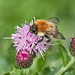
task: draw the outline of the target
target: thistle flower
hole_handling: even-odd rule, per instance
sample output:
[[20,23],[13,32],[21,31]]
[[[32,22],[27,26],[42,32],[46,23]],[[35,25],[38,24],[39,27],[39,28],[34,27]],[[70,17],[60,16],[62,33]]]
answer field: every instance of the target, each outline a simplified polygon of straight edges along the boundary
[[75,36],[73,39],[72,37],[72,42],[70,44],[70,51],[73,56],[75,56]]
[[[17,30],[15,34],[12,34],[12,38],[15,40],[13,41],[15,44],[14,46],[16,46],[16,49],[18,52],[19,50],[23,49],[23,50],[26,50],[29,51],[31,54],[33,50],[37,56],[40,52],[43,58],[43,53],[46,52],[47,47],[43,45],[46,44],[45,40],[42,41],[42,42],[38,43],[37,45],[35,46],[36,43],[38,42],[38,40],[40,40],[40,36],[35,36],[35,34],[32,34],[31,32],[28,31],[30,30],[30,27],[31,25],[33,25],[33,19],[32,22],[30,23],[30,26],[28,26],[27,24],[24,24],[24,25],[22,24],[22,28],[18,26],[16,28]],[[29,34],[27,35],[27,33]],[[29,32],[29,33],[28,32]],[[35,47],[34,46],[35,46]]]
[[16,61],[19,66],[21,67],[19,68],[27,68],[31,66],[33,62],[33,58],[32,54],[29,53],[29,51],[21,49],[17,54],[16,57]]

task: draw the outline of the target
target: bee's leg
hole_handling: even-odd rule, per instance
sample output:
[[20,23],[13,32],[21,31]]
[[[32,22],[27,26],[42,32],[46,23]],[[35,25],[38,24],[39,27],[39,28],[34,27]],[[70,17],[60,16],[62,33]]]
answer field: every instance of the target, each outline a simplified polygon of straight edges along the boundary
[[[48,43],[52,40],[46,35],[44,35],[48,40],[46,42]],[[46,47],[46,44],[45,45]]]
[[38,41],[35,45],[35,47],[38,43],[43,41],[44,37],[45,36],[41,36],[41,39],[39,40]]
[[52,40],[46,35],[44,36],[49,40],[45,41],[48,43]]

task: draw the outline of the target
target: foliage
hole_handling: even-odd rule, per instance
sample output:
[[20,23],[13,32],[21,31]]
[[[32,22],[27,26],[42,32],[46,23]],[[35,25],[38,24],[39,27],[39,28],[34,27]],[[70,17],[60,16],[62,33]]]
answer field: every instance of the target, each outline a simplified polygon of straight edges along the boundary
[[[11,0],[13,1],[7,0],[0,0],[0,75],[18,75],[55,75],[58,71],[62,70],[62,67],[65,67],[67,66],[67,68],[64,72],[63,70],[63,75],[74,75],[75,73],[75,64],[73,59],[70,53],[69,48],[70,42],[72,37],[74,36],[75,32],[75,8],[74,10],[75,4],[75,0]],[[23,21],[27,20],[28,22],[29,23],[34,16],[38,19],[48,19],[50,17],[59,17],[60,21],[61,21],[58,26],[61,33],[65,36],[66,40],[64,41],[60,40],[57,42],[58,40],[55,42],[60,44],[51,46],[50,47],[46,52],[44,55],[45,60],[43,60],[43,59],[40,55],[35,58],[34,59],[33,65],[29,68],[25,69],[21,69],[17,66],[15,57],[16,53],[16,51],[14,47],[12,45],[13,40],[6,40],[2,38],[7,37],[11,37],[11,34],[14,33],[14,27],[18,25],[21,27],[22,22],[21,24],[20,20],[21,21],[25,22]],[[71,60],[72,62],[72,64],[68,65],[70,62]],[[60,42],[62,43],[58,43]],[[63,62],[62,60],[63,58]],[[64,66],[63,65],[64,63]]]

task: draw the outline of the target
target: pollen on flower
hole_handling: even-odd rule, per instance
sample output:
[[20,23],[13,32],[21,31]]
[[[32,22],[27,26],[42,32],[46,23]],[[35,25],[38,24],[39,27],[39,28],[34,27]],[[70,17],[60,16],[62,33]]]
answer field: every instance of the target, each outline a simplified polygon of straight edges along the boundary
[[[16,46],[16,49],[18,51],[20,50],[23,49],[23,50],[26,50],[29,51],[31,54],[33,50],[37,56],[40,53],[42,56],[43,57],[43,53],[46,52],[47,47],[43,45],[46,44],[46,41],[44,40],[36,45],[37,45],[34,47],[35,44],[38,42],[38,40],[40,40],[40,36],[35,36],[36,35],[31,33],[31,32],[28,31],[30,30],[30,26],[32,26],[33,25],[33,20],[30,22],[30,25],[27,25],[26,23],[24,25],[22,24],[22,28],[18,26],[16,26],[17,31],[16,32],[15,34],[12,34],[12,38],[15,40],[13,42],[15,47]],[[27,35],[27,33],[29,34]],[[29,33],[28,33],[29,32]]]

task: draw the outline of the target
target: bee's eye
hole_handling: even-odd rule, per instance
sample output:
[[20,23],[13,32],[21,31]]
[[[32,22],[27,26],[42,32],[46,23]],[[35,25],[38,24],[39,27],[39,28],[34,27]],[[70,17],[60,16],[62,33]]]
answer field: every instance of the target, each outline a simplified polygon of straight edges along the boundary
[[36,31],[36,28],[33,28],[33,31]]
[[33,32],[36,32],[36,28],[33,28]]
[[37,31],[37,25],[36,27],[32,26],[31,28],[30,26],[30,32],[32,33],[36,33]]

